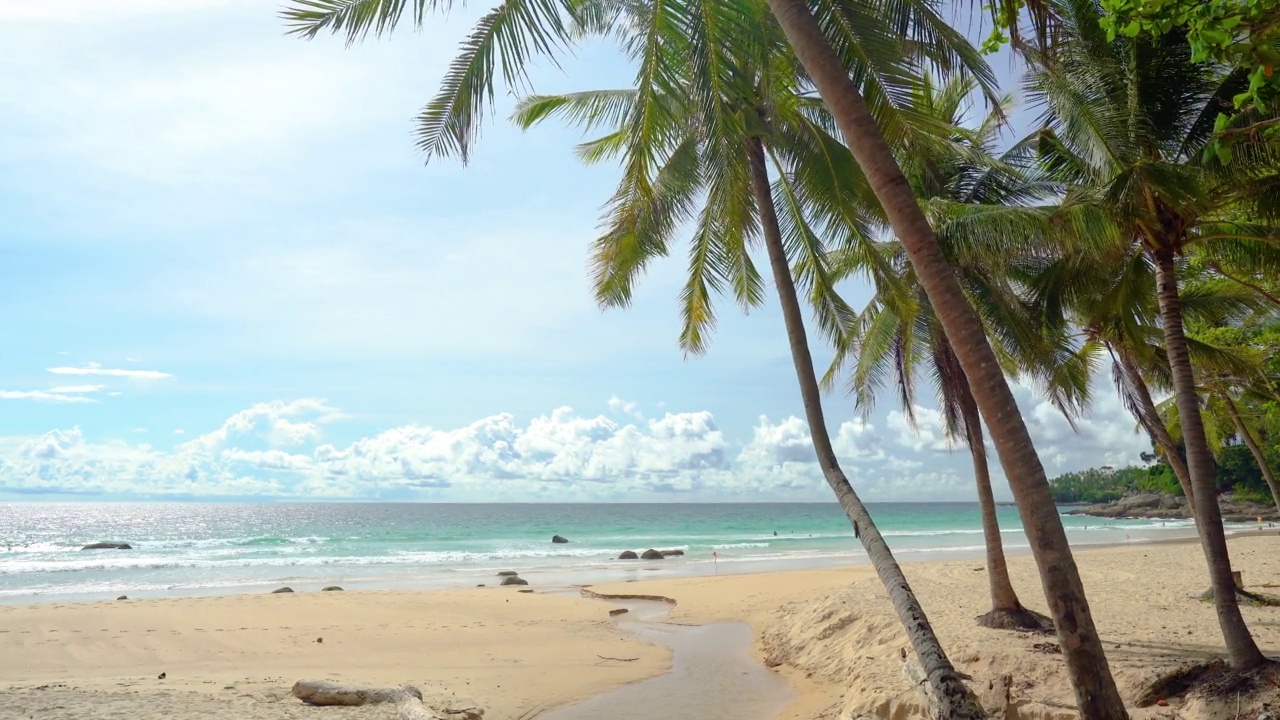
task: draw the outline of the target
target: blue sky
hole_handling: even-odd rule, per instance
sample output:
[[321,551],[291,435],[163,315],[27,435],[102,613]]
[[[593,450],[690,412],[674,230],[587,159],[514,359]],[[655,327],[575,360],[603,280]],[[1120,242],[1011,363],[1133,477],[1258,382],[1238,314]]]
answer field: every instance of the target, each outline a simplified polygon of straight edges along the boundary
[[[471,17],[462,12],[423,31],[346,48],[337,37],[306,42],[285,37],[274,0],[65,0],[56,4],[0,0],[0,217],[0,314],[6,329],[0,351],[0,498],[261,497],[462,500],[822,500],[827,493],[810,455],[780,318],[772,304],[746,318],[727,305],[709,356],[686,361],[675,347],[680,256],[653,267],[630,310],[602,312],[590,301],[585,251],[615,178],[611,167],[581,167],[570,152],[579,135],[551,124],[523,134],[505,120],[513,99],[503,96],[470,166],[440,160],[424,167],[412,144],[412,118],[432,93]],[[919,435],[886,403],[864,421],[843,397],[831,397],[828,417],[853,478],[869,499],[970,499],[967,453],[949,451],[925,399]],[[1050,472],[1131,461],[1147,446],[1103,384],[1096,409],[1077,436],[1026,388],[1016,388]],[[589,45],[563,66],[534,72],[538,92],[626,86],[630,69],[609,47]],[[852,286],[849,299],[860,307],[868,292]]]

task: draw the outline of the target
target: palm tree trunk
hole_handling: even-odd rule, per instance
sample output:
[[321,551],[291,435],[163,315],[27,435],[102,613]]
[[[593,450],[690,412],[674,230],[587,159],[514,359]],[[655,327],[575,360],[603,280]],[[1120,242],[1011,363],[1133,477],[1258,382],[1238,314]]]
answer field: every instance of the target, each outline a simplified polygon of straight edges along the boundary
[[958,398],[966,432],[966,438],[972,459],[982,521],[982,526],[986,548],[986,560],[993,611],[1021,611],[1022,607],[1009,578],[996,511],[979,412],[971,393],[966,386],[958,389]]
[[1188,470],[1176,445],[1159,415],[1147,385],[1131,356],[1119,349],[1116,355],[1122,371],[1126,376],[1137,400],[1140,412],[1138,419],[1153,441],[1164,453],[1169,464],[1178,480],[1192,514],[1195,518],[1195,497]]
[[1173,251],[1169,246],[1154,250],[1159,308],[1191,480],[1196,499],[1196,517],[1203,550],[1208,565],[1216,610],[1232,667],[1240,672],[1262,665],[1265,660],[1250,634],[1239,609],[1215,485],[1215,466],[1205,435],[1200,409],[1200,398],[1196,388],[1186,338],[1184,333]]
[[980,704],[953,667],[895,558],[841,469],[830,439],[821,404],[820,388],[810,353],[800,304],[788,262],[774,206],[763,147],[759,138],[753,138],[749,145],[751,179],[775,284],[781,306],[810,433],[821,471],[843,508],[886,590],[924,671],[943,718],[979,719],[985,717]]
[[1128,716],[1111,674],[1049,484],[1015,400],[976,315],[964,295],[912,191],[867,106],[804,0],[767,0],[795,52],[834,115],[844,137],[884,209],[971,384],[973,395],[988,426],[1015,499],[1036,560],[1082,720],[1120,720]]
[[1274,475],[1265,455],[1242,418],[1233,400],[1223,392],[1222,397],[1239,435],[1253,455],[1271,492],[1278,511],[1280,511],[1280,495]]

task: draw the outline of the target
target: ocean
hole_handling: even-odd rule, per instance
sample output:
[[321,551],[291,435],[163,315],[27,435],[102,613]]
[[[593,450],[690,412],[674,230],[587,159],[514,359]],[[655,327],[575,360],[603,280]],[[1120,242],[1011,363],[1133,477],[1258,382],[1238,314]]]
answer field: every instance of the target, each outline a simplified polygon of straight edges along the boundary
[[[462,587],[494,583],[497,571],[512,570],[539,586],[847,565],[867,562],[837,504],[445,504],[13,503],[0,505],[0,603],[214,594],[264,591],[286,584],[301,592],[335,584],[349,589]],[[982,556],[983,544],[977,503],[879,503],[868,507],[901,562]],[[1195,534],[1187,521],[1112,520],[1062,515],[1073,546],[1144,541]],[[1001,506],[999,512],[1006,552],[1016,554],[1028,548],[1015,507]],[[686,555],[659,561],[619,561],[621,551],[648,549],[682,549]],[[93,542],[129,542],[133,550],[81,550]],[[553,533],[567,537],[568,544],[551,544]]]

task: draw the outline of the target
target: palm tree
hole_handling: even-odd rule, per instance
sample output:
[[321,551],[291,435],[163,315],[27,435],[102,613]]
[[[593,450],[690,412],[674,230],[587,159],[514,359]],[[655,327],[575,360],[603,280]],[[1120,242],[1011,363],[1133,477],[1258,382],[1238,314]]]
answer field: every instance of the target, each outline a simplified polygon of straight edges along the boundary
[[994,441],[1028,535],[1063,652],[1082,718],[1124,718],[1128,716],[1112,677],[1043,467],[1012,393],[976,312],[969,304],[908,181],[877,124],[869,106],[805,0],[767,0],[796,55],[833,114],[845,140],[876,195],[950,341]]
[[[904,247],[972,386],[975,399],[993,437],[1029,536],[1082,717],[1115,719],[1127,717],[1112,678],[1044,471],[1012,394],[978,320],[953,275],[894,158],[874,111],[890,102],[892,94],[877,94],[881,79],[850,61],[874,54],[860,41],[856,30],[877,27],[879,38],[905,37],[963,48],[963,37],[941,20],[931,2],[916,2],[917,14],[892,11],[905,5],[876,2],[861,4],[829,0],[819,9],[827,32],[802,0],[769,0],[769,7],[806,72],[833,115],[837,126]],[[510,85],[526,82],[525,65],[533,55],[553,55],[573,41],[569,18],[583,17],[570,0],[505,0],[479,22],[443,81],[441,90],[420,116],[419,145],[428,156],[451,152],[465,159],[486,108],[492,103],[495,75]],[[395,29],[410,0],[295,0],[285,16],[295,34],[310,38],[324,30],[345,33],[350,41]],[[729,0],[674,0],[659,4],[677,23],[699,18],[718,19]],[[637,87],[657,87],[675,77],[655,52],[645,52],[640,72],[654,81]],[[817,388],[801,383],[811,430],[824,428]],[[789,332],[799,378],[812,370],[804,334]],[[843,479],[829,445],[818,438],[814,442],[825,477]],[[948,664],[920,656],[934,689],[949,683]],[[448,4],[437,0],[413,0],[411,16],[417,25]],[[647,201],[659,222],[685,218],[686,209]],[[671,188],[646,182],[636,186],[641,196],[654,201]],[[900,607],[912,638],[928,621]],[[722,78],[728,68],[698,63],[697,72],[707,78]],[[790,311],[783,302],[789,328],[801,329],[799,308]],[[641,156],[634,163],[652,177],[653,162]],[[751,183],[759,183],[758,158],[752,160]],[[791,276],[774,278],[784,296]],[[787,258],[769,258],[776,274]],[[754,31],[761,23],[738,26],[739,31]],[[903,593],[890,587],[896,608]],[[636,257],[643,257],[645,248],[632,244]],[[635,263],[629,272],[641,272],[644,263]],[[746,12],[747,16],[762,19],[764,14]],[[646,131],[646,122],[633,130]]]
[[[642,72],[638,88],[528,97],[517,106],[514,120],[525,129],[557,114],[590,130],[608,124],[612,130],[579,146],[579,155],[590,162],[619,158],[624,176],[608,208],[603,235],[593,245],[592,266],[597,302],[606,307],[629,305],[639,269],[670,250],[684,227],[667,213],[675,209],[692,220],[689,277],[681,296],[682,317],[681,348],[694,355],[705,351],[712,322],[711,294],[723,290],[746,308],[761,301],[749,247],[761,236],[767,253],[818,462],[890,596],[929,681],[941,717],[980,718],[983,711],[946,656],[899,565],[842,470],[828,434],[797,286],[805,291],[820,328],[830,337],[842,337],[855,315],[835,291],[827,250],[810,220],[820,215],[845,256],[857,258],[877,274],[888,266],[866,258],[875,252],[858,218],[849,212],[849,198],[867,192],[847,151],[827,130],[831,122],[818,102],[802,97],[796,66],[786,63],[785,45],[766,15],[718,17],[722,33],[732,30],[739,38],[715,37],[705,25],[688,26],[662,18],[662,8],[627,6],[627,23],[608,25],[644,66],[649,39],[670,32],[656,52],[707,58],[704,67],[733,67],[731,78],[698,76],[698,63],[680,64],[690,75],[658,85]],[[917,129],[886,104],[883,112],[892,131],[926,144],[931,128]],[[879,66],[863,72],[867,84],[883,82],[885,54],[892,43],[879,51]],[[773,47],[752,46],[746,27],[755,24],[755,40]],[[729,9],[764,11],[764,5],[740,4]],[[652,171],[637,170],[641,157]],[[894,282],[890,275],[879,275],[887,285]]]
[[1181,418],[1195,513],[1214,591],[1215,604],[1232,666],[1243,671],[1265,662],[1240,615],[1214,485],[1214,462],[1206,441],[1178,289],[1177,256],[1197,243],[1210,255],[1247,258],[1280,267],[1280,253],[1274,252],[1280,235],[1271,225],[1236,220],[1242,207],[1260,195],[1253,188],[1268,184],[1277,167],[1271,151],[1250,142],[1238,147],[1235,162],[1225,168],[1217,158],[1204,159],[1204,150],[1214,134],[1213,119],[1240,89],[1243,75],[1191,62],[1191,51],[1183,38],[1171,33],[1160,38],[1108,41],[1098,22],[1100,14],[1093,0],[1072,0],[1063,11],[1064,32],[1072,38],[1052,58],[1040,57],[1027,89],[1047,110],[1048,124],[1040,139],[1041,155],[1065,183],[1067,205],[1094,207],[1121,244],[1147,255],[1154,268],[1161,329],[1176,400]]
[[[1018,278],[1029,290],[1032,301],[1052,318],[1066,315],[1084,338],[1077,352],[1082,362],[1092,365],[1104,356],[1111,361],[1112,377],[1121,400],[1169,464],[1194,515],[1194,493],[1179,444],[1170,433],[1152,396],[1153,386],[1160,393],[1170,389],[1170,375],[1156,301],[1154,268],[1149,256],[1107,239],[1104,247],[1084,247],[1033,259],[1018,266]],[[1184,316],[1208,327],[1250,315],[1258,310],[1258,297],[1250,290],[1203,278],[1199,278],[1182,293]],[[1227,372],[1248,368],[1240,358],[1217,347],[1190,339],[1189,351],[1198,368]]]
[[[1279,511],[1280,509],[1280,488],[1270,464],[1258,442],[1248,407],[1257,403],[1277,399],[1273,380],[1266,375],[1264,351],[1252,345],[1243,325],[1251,319],[1245,313],[1259,310],[1258,302],[1264,302],[1250,288],[1234,312],[1227,315],[1217,312],[1207,317],[1190,316],[1188,325],[1191,329],[1188,338],[1201,390],[1201,407],[1207,442],[1216,459],[1232,437],[1244,444],[1253,457]],[[1161,417],[1176,436],[1181,434],[1180,417],[1176,403],[1164,402],[1159,409]]]
[[[1072,356],[1065,337],[1055,346],[1009,279],[1008,259],[1022,254],[1030,244],[1046,243],[1050,230],[1047,211],[1026,205],[1037,199],[1037,184],[1020,170],[1026,149],[1019,146],[998,157],[994,153],[1005,108],[997,104],[975,131],[960,130],[974,83],[958,76],[939,85],[925,75],[911,99],[911,111],[954,129],[950,142],[921,145],[908,142],[897,145],[900,160],[971,303],[978,311],[1007,373],[1030,374],[1042,380],[1057,405],[1071,417],[1087,389],[1088,365],[1062,361]],[[862,412],[870,412],[877,394],[891,379],[905,414],[913,425],[917,366],[931,377],[949,440],[963,439],[971,455],[982,520],[992,609],[978,618],[979,624],[993,628],[1042,631],[1052,630],[1051,619],[1024,609],[1012,585],[1005,560],[980,416],[966,377],[928,299],[916,281],[899,244],[890,242],[884,249],[902,282],[878,285],[877,294],[859,316],[858,331],[840,348],[825,381],[830,383],[849,366],[849,390]],[[883,231],[887,225],[877,203],[866,206],[867,224]],[[859,271],[863,262],[856,258],[848,270]]]

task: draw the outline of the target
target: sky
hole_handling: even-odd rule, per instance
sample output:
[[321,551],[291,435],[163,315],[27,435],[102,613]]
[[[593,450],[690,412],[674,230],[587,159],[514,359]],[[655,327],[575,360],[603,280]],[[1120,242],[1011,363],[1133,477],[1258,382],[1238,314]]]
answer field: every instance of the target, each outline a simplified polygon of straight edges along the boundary
[[[489,501],[821,501],[831,497],[813,459],[780,316],[773,302],[747,316],[725,304],[708,355],[686,359],[676,347],[681,253],[652,267],[629,310],[598,310],[587,287],[586,252],[616,177],[613,167],[582,167],[571,153],[579,133],[550,123],[524,134],[506,121],[514,98],[504,93],[468,167],[446,159],[425,165],[412,144],[413,117],[431,95],[476,11],[458,12],[423,29],[347,47],[339,37],[286,38],[275,0],[61,0],[0,0],[0,323],[0,499],[231,499]],[[927,395],[920,398],[915,429],[888,397],[865,416],[837,391],[827,398],[828,423],[851,480],[866,500],[969,500],[974,498],[968,452],[948,444]],[[1149,447],[1101,377],[1094,408],[1075,431],[1028,387],[1014,388],[1048,473],[1132,463]],[[539,93],[626,86],[632,71],[607,45],[591,45],[532,74]],[[847,299],[860,308],[870,292],[851,285]],[[997,471],[997,496],[1011,497]]]

